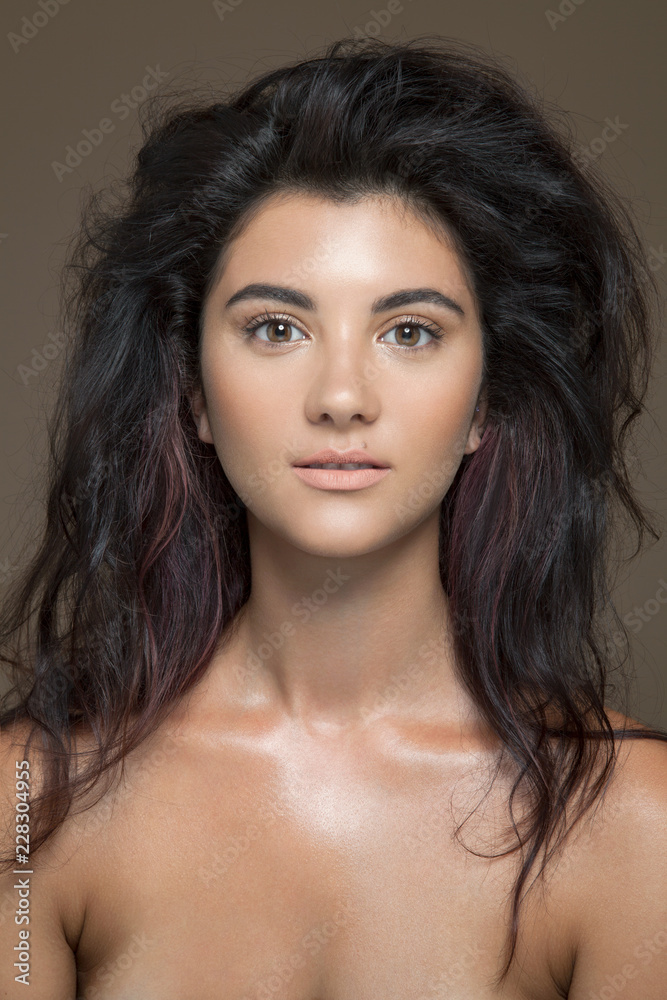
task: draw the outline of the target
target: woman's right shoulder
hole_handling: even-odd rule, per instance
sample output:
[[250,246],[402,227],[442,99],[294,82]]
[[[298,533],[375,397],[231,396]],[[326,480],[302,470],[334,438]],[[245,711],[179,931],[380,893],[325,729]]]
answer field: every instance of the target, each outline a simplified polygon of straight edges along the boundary
[[39,731],[28,720],[21,720],[0,727],[0,852],[2,860],[1,872],[5,873],[8,868],[8,857],[13,854],[17,860],[23,855],[27,855],[30,863],[18,860],[15,868],[23,864],[33,868],[31,856],[31,843],[34,839],[34,830],[23,831],[22,827],[31,827],[33,803],[44,786],[43,746]]
[[[41,777],[37,748],[26,750],[31,727],[27,722],[17,722],[3,726],[0,730],[0,815],[2,819],[3,853],[5,848],[4,837],[6,822],[11,818],[13,828],[17,799],[17,786],[21,793],[34,795],[33,777],[39,781]],[[27,808],[19,811],[29,812],[29,802]],[[15,834],[10,830],[12,841]]]
[[74,948],[68,938],[59,881],[50,871],[38,872],[30,856],[30,801],[35,787],[41,784],[39,740],[34,738],[26,753],[31,727],[27,722],[4,726],[0,732],[0,834],[3,865],[0,875],[0,978],[3,1000],[24,997],[27,984],[33,1000],[69,1000],[76,992],[76,966]]

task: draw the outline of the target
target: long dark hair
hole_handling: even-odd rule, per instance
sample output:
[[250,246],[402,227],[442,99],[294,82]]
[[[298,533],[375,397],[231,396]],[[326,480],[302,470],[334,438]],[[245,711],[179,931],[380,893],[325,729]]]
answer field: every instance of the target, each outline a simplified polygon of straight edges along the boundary
[[[480,448],[464,458],[441,505],[440,568],[452,615],[459,674],[517,771],[516,783],[534,803],[523,832],[511,821],[523,861],[513,892],[509,955],[498,983],[506,977],[514,956],[523,886],[537,861],[539,875],[574,823],[606,790],[616,760],[616,737],[667,739],[667,732],[642,726],[614,729],[605,711],[611,672],[627,660],[627,632],[610,599],[614,525],[636,530],[638,553],[646,531],[659,536],[633,490],[628,454],[629,427],[642,411],[655,345],[657,287],[630,212],[597,169],[577,156],[573,131],[498,62],[468,43],[431,37],[399,43],[343,38],[315,57],[265,73],[223,100],[151,103],[142,119],[144,141],[121,198],[92,193],[62,276],[63,327],[68,339],[60,395],[49,428],[51,452],[46,523],[39,548],[2,609],[2,655],[14,685],[3,702],[0,725],[27,725],[24,758],[38,733],[45,781],[31,809],[31,855],[57,830],[75,801],[152,732],[202,674],[250,593],[246,506],[230,485],[212,447],[198,439],[188,398],[199,383],[198,352],[202,304],[219,272],[221,253],[263,197],[282,188],[349,200],[371,193],[393,193],[446,225],[471,276],[483,323],[488,418]],[[85,768],[72,769],[78,730],[92,733],[97,749]]]

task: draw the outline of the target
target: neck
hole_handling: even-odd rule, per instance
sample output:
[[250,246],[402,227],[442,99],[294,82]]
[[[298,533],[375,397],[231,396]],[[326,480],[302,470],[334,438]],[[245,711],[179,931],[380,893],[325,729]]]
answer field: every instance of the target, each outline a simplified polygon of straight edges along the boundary
[[440,579],[438,561],[438,512],[388,547],[359,556],[323,556],[303,552],[276,536],[248,512],[252,583],[251,595],[238,616],[233,639],[224,660],[234,663],[236,701],[240,696],[247,707],[263,705],[312,729],[332,730],[365,724],[369,719],[385,715],[423,720],[430,718],[456,726],[475,713],[470,697],[456,675],[452,650],[449,605]]

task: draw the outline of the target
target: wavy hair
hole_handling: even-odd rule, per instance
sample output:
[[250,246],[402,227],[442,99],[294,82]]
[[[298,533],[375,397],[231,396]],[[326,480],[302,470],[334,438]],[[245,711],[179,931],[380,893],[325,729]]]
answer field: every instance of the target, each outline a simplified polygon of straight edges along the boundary
[[[162,93],[142,110],[143,141],[126,182],[89,196],[61,278],[62,315],[67,347],[60,391],[49,425],[48,505],[40,544],[2,608],[0,650],[12,686],[3,699],[0,726],[27,725],[24,757],[39,735],[45,782],[31,809],[32,856],[63,822],[73,804],[155,729],[200,677],[251,592],[246,506],[231,486],[212,447],[199,440],[188,400],[200,383],[199,359],[202,305],[220,271],[225,249],[268,194],[288,189],[349,200],[376,193],[391,193],[447,228],[473,283],[483,327],[487,420],[480,448],[464,458],[441,505],[440,571],[451,610],[459,674],[517,774],[508,804],[521,865],[512,893],[508,956],[497,983],[508,975],[516,949],[520,904],[530,871],[540,875],[576,821],[605,793],[617,759],[617,739],[667,737],[667,732],[641,725],[614,729],[604,709],[612,672],[628,659],[628,634],[611,600],[612,544],[617,527],[637,533],[636,556],[646,533],[660,537],[633,488],[628,432],[643,407],[654,354],[658,289],[631,213],[597,168],[578,155],[572,128],[500,63],[469,43],[430,36],[405,42],[342,38],[316,56],[264,73],[215,102],[180,96],[175,107]],[[85,768],[73,768],[78,730],[93,734],[95,748]],[[511,801],[520,789],[532,805],[521,831],[515,821]]]

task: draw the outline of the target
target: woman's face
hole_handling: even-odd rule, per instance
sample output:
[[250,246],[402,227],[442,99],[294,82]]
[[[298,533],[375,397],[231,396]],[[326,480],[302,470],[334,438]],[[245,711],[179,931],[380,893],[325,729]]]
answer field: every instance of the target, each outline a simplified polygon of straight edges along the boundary
[[[477,449],[485,405],[479,398],[483,367],[482,336],[476,305],[456,253],[403,203],[389,196],[369,196],[351,205],[301,193],[277,193],[265,201],[227,251],[223,273],[204,304],[200,356],[203,393],[192,397],[199,438],[213,444],[227,477],[248,508],[249,529],[255,517],[263,527],[305,552],[341,558],[373,551],[405,535],[438,510],[464,455]],[[387,469],[382,473],[315,472],[297,473],[294,466],[324,449],[360,450]]]

